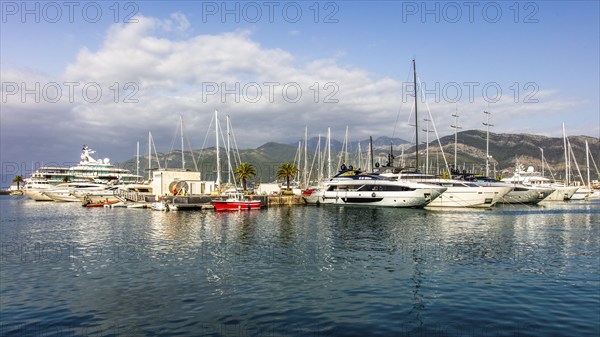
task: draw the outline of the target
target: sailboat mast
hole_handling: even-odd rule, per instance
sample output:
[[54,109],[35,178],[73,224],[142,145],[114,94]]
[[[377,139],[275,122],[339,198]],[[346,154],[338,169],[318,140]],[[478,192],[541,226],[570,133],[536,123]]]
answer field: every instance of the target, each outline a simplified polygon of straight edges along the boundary
[[427,118],[423,119],[426,123],[426,129],[422,130],[426,132],[426,156],[425,173],[428,174],[429,172],[429,128],[429,121],[431,121]]
[[489,127],[492,126],[489,122],[491,115],[492,114],[488,111],[483,111],[485,112],[483,113],[487,115],[487,122],[486,122],[482,124],[486,126],[486,163],[485,176],[488,177],[489,175],[489,158],[490,160],[489,151]]
[[[136,176],[140,177],[139,176],[139,166],[140,162],[139,147],[139,141],[137,141],[136,146]],[[136,179],[137,181],[137,178]]]
[[360,168],[364,167],[363,164],[362,160],[361,145],[359,140],[358,145],[358,157],[357,155],[358,167]]
[[374,160],[373,147],[373,143],[372,136],[370,136],[369,139],[369,164],[370,162],[369,172],[372,172],[374,167]]
[[452,115],[455,119],[455,124],[450,126],[455,129],[454,142],[454,169],[457,170],[457,132],[459,128],[458,121],[459,116],[457,111]]
[[184,144],[183,125],[183,119],[181,114],[180,117],[180,123],[181,147],[181,153],[182,165],[182,169],[185,170],[185,163],[184,148]]
[[564,148],[565,160],[565,186],[568,186],[569,184],[569,163],[568,150],[566,140],[566,133],[564,123],[562,123],[563,137]]
[[419,155],[418,146],[419,142],[418,137],[419,132],[418,125],[418,114],[417,103],[418,99],[417,94],[417,83],[416,62],[414,58],[413,61],[414,88],[415,110],[415,146],[416,168],[417,172],[419,168],[419,164],[418,155]]
[[320,148],[321,140],[321,136],[320,132],[318,136],[318,140],[317,149],[315,155],[317,155],[317,159],[318,163],[317,165],[318,169],[318,179],[320,182],[323,178],[322,156],[321,150]]
[[328,178],[332,176],[331,171],[331,131],[329,127],[328,126],[327,137],[327,151],[328,155],[327,162],[327,168]]
[[589,157],[589,147],[587,139],[585,142],[586,148],[586,162],[587,178],[588,188],[592,189],[591,188],[590,172]]
[[307,142],[308,138],[307,131],[307,126],[305,126],[304,148],[304,158],[303,183],[305,188],[309,187],[308,186],[308,155]]
[[152,136],[150,131],[149,130],[148,139],[148,177],[149,181],[152,177],[151,175],[152,173],[151,169],[152,151]]
[[544,161],[544,152],[543,148],[540,147],[541,153],[541,161],[542,159],[541,168],[541,172],[543,178],[544,176],[544,168],[545,170]]
[[230,124],[229,115],[226,115],[226,122],[227,142],[227,148],[226,152],[227,152],[228,172],[228,184],[230,185],[232,180],[231,178],[233,173],[231,165],[230,154],[230,149],[231,151],[230,144]]
[[216,162],[217,160],[216,167],[216,179],[215,183],[217,190],[220,186],[221,182],[221,171],[220,164],[219,143],[219,127],[218,116],[218,112],[219,111],[215,110],[215,119],[216,149]]
[[344,141],[345,146],[344,157],[344,164],[348,165],[348,126],[346,126],[345,136]]

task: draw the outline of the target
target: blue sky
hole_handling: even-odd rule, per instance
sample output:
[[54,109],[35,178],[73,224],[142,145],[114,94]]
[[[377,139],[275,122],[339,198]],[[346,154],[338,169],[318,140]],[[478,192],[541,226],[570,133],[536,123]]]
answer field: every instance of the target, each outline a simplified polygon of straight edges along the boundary
[[[440,135],[451,134],[451,114],[458,109],[463,129],[483,128],[484,110],[492,111],[493,133],[529,133],[560,137],[563,120],[569,134],[600,137],[599,73],[600,47],[600,10],[598,1],[496,2],[347,1],[333,2],[226,2],[184,1],[100,2],[25,2],[3,1],[0,43],[2,94],[0,146],[3,172],[14,171],[14,167],[31,167],[31,163],[76,161],[82,144],[87,144],[112,161],[126,160],[134,154],[136,141],[145,144],[148,131],[152,131],[159,151],[168,151],[181,113],[193,147],[201,147],[215,108],[231,117],[240,148],[252,148],[269,141],[290,143],[302,138],[305,124],[313,137],[331,127],[334,138],[342,139],[347,124],[352,139],[392,135],[409,140],[415,136],[408,123],[412,107],[404,82],[412,82],[411,59],[416,57],[419,79],[427,90],[425,97]],[[99,86],[103,93],[98,99],[82,99],[82,87]],[[222,96],[221,83],[231,90],[238,86],[241,92]],[[302,96],[282,92],[284,85],[288,89],[302,89]],[[33,93],[23,95],[24,88],[35,91],[38,84],[39,103]],[[64,83],[73,83],[73,98]],[[275,91],[272,101],[267,95],[270,89]],[[129,93],[132,102],[123,102]]]

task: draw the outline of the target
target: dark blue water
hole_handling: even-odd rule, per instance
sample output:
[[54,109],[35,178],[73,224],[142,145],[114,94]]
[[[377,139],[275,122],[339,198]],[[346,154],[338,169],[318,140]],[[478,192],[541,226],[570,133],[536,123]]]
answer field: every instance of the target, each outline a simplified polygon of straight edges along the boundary
[[39,203],[12,197],[1,197],[0,332],[3,336],[510,336],[599,336],[600,328],[600,201],[549,204],[543,207],[507,206],[485,211],[441,211],[323,207],[272,208],[267,210],[237,213],[192,212],[166,213],[135,209],[85,209],[75,204]]

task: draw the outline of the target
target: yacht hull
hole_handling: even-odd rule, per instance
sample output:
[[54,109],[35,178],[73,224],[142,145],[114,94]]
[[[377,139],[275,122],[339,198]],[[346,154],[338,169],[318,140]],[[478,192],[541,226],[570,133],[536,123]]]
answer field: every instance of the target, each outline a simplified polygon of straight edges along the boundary
[[475,208],[489,208],[493,206],[503,197],[513,189],[510,187],[462,187],[452,186],[438,198],[431,202],[426,208],[462,208],[466,207]]
[[545,189],[543,188],[517,188],[510,192],[498,201],[498,203],[503,204],[537,204],[543,200],[551,194],[555,190],[550,188]]
[[593,191],[590,189],[585,187],[581,187],[577,189],[577,190],[572,196],[570,199],[571,200],[583,200],[588,199],[588,198],[591,194]]
[[54,200],[43,193],[49,190],[45,189],[25,189],[23,192],[24,195],[35,201],[52,201]]
[[52,191],[48,191],[44,193],[44,194],[52,200],[56,202],[80,202],[83,201],[70,193],[72,192]]
[[563,201],[570,200],[573,195],[574,195],[578,188],[579,187],[573,187],[555,186],[555,191],[552,193],[546,198],[542,201]]
[[389,192],[385,191],[373,192],[349,191],[336,191],[316,190],[311,194],[307,196],[305,194],[304,199],[307,204],[313,204],[317,205],[324,204],[364,206],[393,207],[400,207],[417,208],[424,207],[440,196],[445,189],[421,189],[413,191],[399,192]]

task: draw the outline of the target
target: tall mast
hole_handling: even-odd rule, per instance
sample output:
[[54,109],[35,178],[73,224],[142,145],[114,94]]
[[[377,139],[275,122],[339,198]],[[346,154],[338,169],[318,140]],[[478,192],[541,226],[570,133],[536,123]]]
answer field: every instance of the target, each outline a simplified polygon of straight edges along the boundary
[[307,126],[305,126],[304,148],[304,158],[303,183],[306,189],[308,186],[308,154],[307,143],[308,139],[307,130]]
[[149,130],[148,137],[148,179],[150,180],[152,177],[151,165],[152,155],[152,136],[150,131]]
[[565,158],[565,186],[568,186],[569,184],[569,161],[567,145],[566,140],[566,133],[565,129],[564,122],[562,123],[563,137],[564,148]]
[[320,132],[318,136],[318,140],[317,149],[315,155],[317,155],[317,159],[318,163],[317,162],[318,172],[318,181],[321,181],[323,178],[322,156],[321,150],[320,148],[321,140],[321,136]]
[[181,139],[181,153],[182,165],[182,169],[185,170],[185,163],[184,148],[184,144],[183,125],[183,119],[181,114],[180,117],[180,121]]
[[369,172],[373,172],[374,162],[373,146],[372,142],[372,136],[370,136],[369,139],[369,164],[370,162]]
[[298,142],[298,146],[296,152],[294,160],[294,165],[295,165],[299,168],[297,171],[297,175],[295,179],[299,182],[301,182],[302,174],[301,170],[302,150],[302,142],[300,139]]
[[455,131],[454,144],[454,169],[457,170],[457,130],[461,128],[458,124],[458,120],[459,116],[457,110],[456,111],[454,114],[451,115],[455,118],[455,122],[454,125],[451,125],[452,129],[453,127]]
[[328,155],[327,162],[327,168],[328,178],[332,176],[331,171],[331,132],[329,127],[328,126],[327,137],[327,151]]
[[344,141],[345,146],[344,157],[344,164],[348,165],[348,126],[346,126],[345,136]]
[[401,162],[400,166],[403,167],[405,167],[406,163],[405,165],[404,150],[404,143],[401,147]]
[[219,144],[219,127],[218,116],[218,112],[219,111],[215,110],[215,119],[216,139],[216,162],[217,160],[216,167],[216,180],[215,182],[217,190],[220,186],[221,182],[221,170],[220,165]]
[[360,168],[364,167],[363,164],[362,160],[361,145],[359,140],[358,145],[358,156],[357,160],[358,162],[357,166]]
[[227,147],[226,154],[227,152],[228,172],[228,179],[227,181],[230,186],[232,180],[231,178],[233,174],[230,157],[230,149],[231,151],[230,144],[230,124],[229,115],[226,115],[226,122],[227,142]]
[[543,148],[540,147],[541,153],[541,157],[542,161],[541,166],[542,169],[541,170],[542,178],[544,175],[544,167],[545,169],[544,162],[544,152]]
[[491,115],[492,114],[488,111],[483,111],[485,112],[483,113],[487,115],[487,121],[482,124],[485,125],[487,129],[486,134],[486,157],[485,176],[488,177],[489,175],[489,158],[490,160],[489,151],[489,126],[494,126],[489,123]]
[[426,123],[426,129],[424,129],[422,130],[426,132],[426,156],[425,173],[428,174],[429,172],[429,136],[428,136],[430,131],[429,128],[429,123],[430,119],[426,118],[424,120]]
[[419,153],[418,148],[419,141],[418,140],[418,135],[419,131],[418,126],[418,118],[417,99],[418,101],[417,94],[417,82],[416,63],[414,58],[413,61],[414,86],[415,112],[415,142],[416,150],[415,148],[416,164],[416,169],[418,172],[419,166],[418,157]]
[[587,176],[587,180],[588,188],[592,189],[591,188],[590,172],[589,157],[589,147],[587,139],[585,142],[586,148],[586,164]]
[[[136,148],[136,174],[139,178],[139,169],[140,159],[139,150],[139,141],[137,141]],[[136,180],[138,179],[137,177]]]

